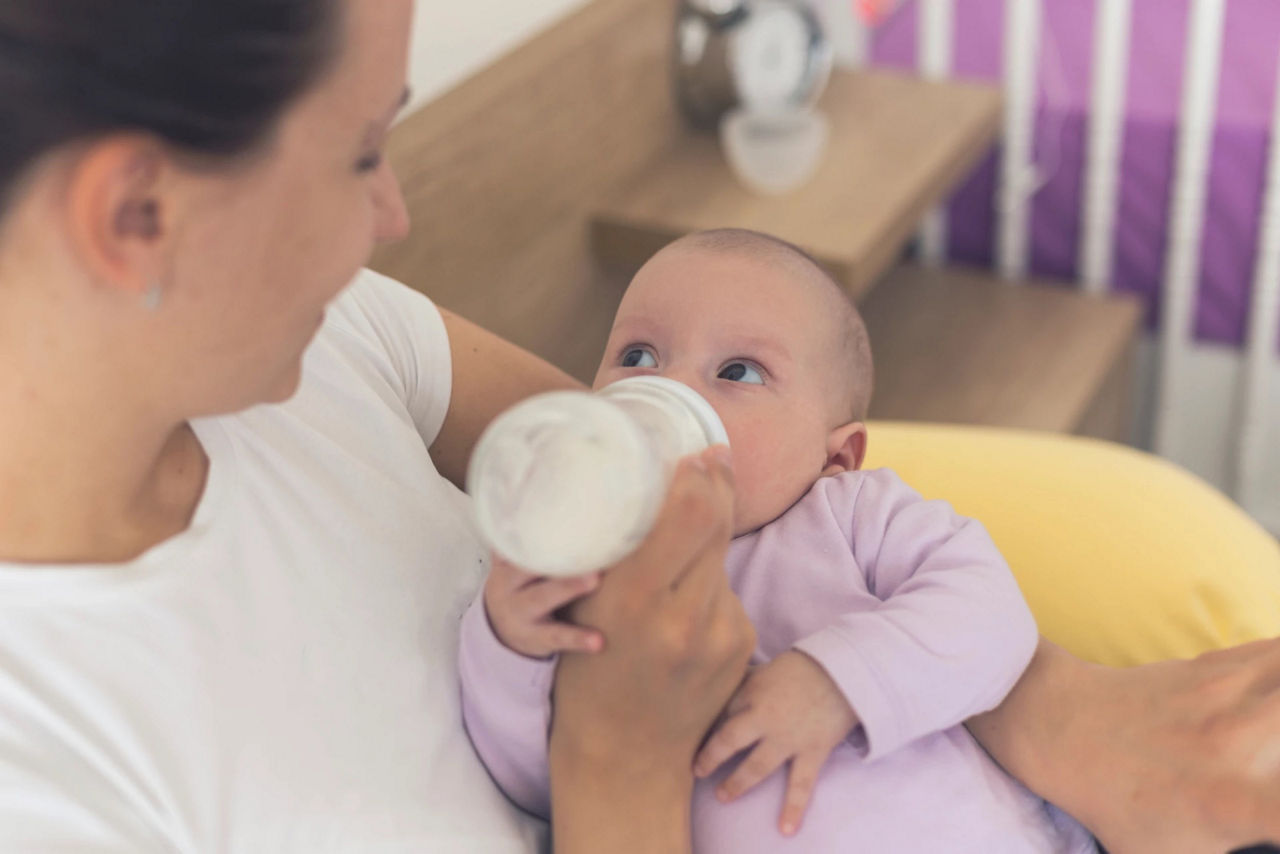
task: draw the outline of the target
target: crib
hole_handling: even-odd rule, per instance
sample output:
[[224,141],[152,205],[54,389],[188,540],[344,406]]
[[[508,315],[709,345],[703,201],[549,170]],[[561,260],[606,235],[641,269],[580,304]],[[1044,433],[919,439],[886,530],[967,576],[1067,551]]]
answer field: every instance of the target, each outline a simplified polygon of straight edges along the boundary
[[1012,281],[1032,276],[1053,278],[1092,292],[1132,292],[1144,301],[1150,334],[1140,349],[1136,443],[1179,462],[1225,490],[1273,532],[1280,533],[1280,146],[1271,144],[1280,132],[1277,78],[1280,65],[1280,4],[1272,0],[917,0],[902,5],[873,32],[843,45],[845,62],[917,70],[927,75],[1003,80],[1006,94],[1003,144],[921,231],[918,252],[927,264],[985,264]]

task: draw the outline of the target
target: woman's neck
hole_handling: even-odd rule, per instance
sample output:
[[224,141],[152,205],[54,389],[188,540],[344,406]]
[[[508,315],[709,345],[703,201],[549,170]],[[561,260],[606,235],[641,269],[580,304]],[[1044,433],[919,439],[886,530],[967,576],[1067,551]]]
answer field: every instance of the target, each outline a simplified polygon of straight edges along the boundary
[[130,428],[109,414],[86,409],[79,420],[57,419],[55,424],[41,417],[37,401],[26,410],[0,387],[0,561],[47,564],[127,562],[188,527],[203,492],[210,461],[188,423],[149,432]]
[[126,562],[187,528],[202,494],[210,463],[187,421],[156,406],[168,397],[146,372],[147,360],[138,358],[138,329],[105,323],[100,315],[109,299],[94,303],[95,288],[73,267],[59,261],[69,256],[45,230],[32,226],[17,242],[0,240],[0,561],[49,564]]

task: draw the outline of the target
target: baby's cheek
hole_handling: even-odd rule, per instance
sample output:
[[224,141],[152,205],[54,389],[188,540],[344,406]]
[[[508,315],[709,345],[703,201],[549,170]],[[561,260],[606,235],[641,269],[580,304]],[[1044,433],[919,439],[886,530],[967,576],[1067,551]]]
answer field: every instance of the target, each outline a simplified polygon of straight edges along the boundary
[[792,483],[799,474],[794,463],[796,437],[788,435],[783,419],[771,419],[756,411],[749,417],[733,417],[741,413],[728,412],[722,415],[730,442],[735,478],[735,534],[743,534],[776,519],[794,500]]
[[734,453],[735,497],[735,533],[739,534],[754,530],[778,517],[794,501],[789,494],[792,490],[786,479],[776,470],[768,448],[761,447],[754,452]]
[[756,508],[758,491],[758,473],[759,457],[730,436],[734,478],[734,529],[735,536],[753,529],[749,524],[752,518],[758,512]]

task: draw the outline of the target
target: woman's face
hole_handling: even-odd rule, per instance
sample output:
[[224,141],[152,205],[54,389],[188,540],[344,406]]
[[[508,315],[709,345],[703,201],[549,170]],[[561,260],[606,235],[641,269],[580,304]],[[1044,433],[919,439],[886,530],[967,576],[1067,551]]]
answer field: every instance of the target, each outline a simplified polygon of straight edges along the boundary
[[321,326],[324,309],[367,261],[375,244],[404,237],[409,226],[401,190],[382,154],[391,123],[405,101],[412,0],[345,0],[341,53],[325,77],[290,108],[268,150],[229,170],[179,170],[180,214],[174,219],[166,263],[171,267],[161,279],[165,298],[155,322],[166,325],[173,339],[163,350],[180,355],[157,385],[178,396],[187,416],[233,411],[258,403],[286,399],[297,389],[303,352]]

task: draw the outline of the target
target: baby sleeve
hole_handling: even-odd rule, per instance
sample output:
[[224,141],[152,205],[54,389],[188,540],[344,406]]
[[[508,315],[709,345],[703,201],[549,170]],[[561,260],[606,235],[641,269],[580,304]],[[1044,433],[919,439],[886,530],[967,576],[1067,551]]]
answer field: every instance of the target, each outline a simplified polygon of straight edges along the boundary
[[550,818],[550,793],[548,743],[555,659],[540,660],[526,657],[506,648],[494,634],[486,614],[481,591],[462,619],[459,653],[459,666],[464,724],[477,753],[504,793],[521,808],[543,818]]
[[981,524],[956,514],[946,502],[924,500],[889,470],[864,473],[850,503],[834,493],[832,511],[852,515],[852,547],[856,563],[863,569],[868,590],[880,603],[875,609],[848,614],[795,645],[819,662],[841,689],[862,723],[855,740],[865,739],[866,757],[874,760],[921,737],[948,729],[1001,703],[1028,664],[1039,640],[1036,624],[1007,565]]

